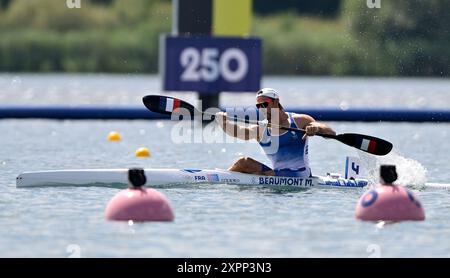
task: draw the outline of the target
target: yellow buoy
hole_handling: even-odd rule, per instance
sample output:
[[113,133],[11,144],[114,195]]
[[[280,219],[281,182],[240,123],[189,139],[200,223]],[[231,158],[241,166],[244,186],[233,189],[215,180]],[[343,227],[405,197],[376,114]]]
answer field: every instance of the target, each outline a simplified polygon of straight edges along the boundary
[[135,153],[136,157],[149,157],[151,155],[149,149],[144,147],[140,147],[142,148],[137,149]]
[[120,141],[121,139],[121,135],[120,133],[115,131],[111,131],[108,135],[108,140],[111,141]]

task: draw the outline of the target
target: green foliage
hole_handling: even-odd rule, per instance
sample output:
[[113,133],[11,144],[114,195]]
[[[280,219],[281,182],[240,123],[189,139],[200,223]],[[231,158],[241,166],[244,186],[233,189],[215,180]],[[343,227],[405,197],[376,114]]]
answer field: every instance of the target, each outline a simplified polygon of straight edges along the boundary
[[2,39],[0,41],[1,65],[1,69],[7,71],[21,71],[25,70],[32,71],[36,71],[61,70],[61,53],[54,50],[62,49],[61,43],[57,35],[48,33],[42,33],[37,36],[35,32],[31,32],[23,32],[19,35],[12,33],[2,35]]
[[[9,18],[2,20],[0,47],[0,71],[57,71],[80,72],[156,72],[158,63],[158,50],[159,34],[169,32],[171,23],[171,8],[170,3],[151,3],[151,9],[142,13],[143,20],[136,20],[125,17],[120,19],[128,21],[126,25],[117,25],[121,10],[127,7],[112,3],[113,15],[106,13],[107,8],[103,6],[93,6],[91,11],[84,6],[80,9],[68,9],[64,6],[49,7],[47,12],[43,11],[30,1],[16,0],[8,11]],[[141,0],[119,1],[130,5],[139,4],[133,8],[140,14],[149,1]],[[50,19],[41,20],[46,13],[51,13],[56,16]],[[27,19],[22,21],[12,19],[20,15]],[[39,0],[39,3],[50,4],[50,0]],[[72,12],[79,13],[72,17],[77,20],[71,20]],[[103,18],[96,16],[104,12]],[[92,5],[84,1],[82,5]],[[27,9],[19,8],[27,6]]]
[[77,30],[87,30],[93,27],[98,28],[113,27],[119,25],[115,14],[109,12],[104,6],[92,5],[87,2],[82,2],[82,8],[78,9],[69,9],[66,5],[66,1],[42,0],[37,1],[21,0],[14,0],[11,4],[4,16],[0,17],[0,26],[1,30],[21,29],[50,30],[60,31]]
[[9,5],[11,1],[12,0],[0,0],[0,12],[2,9],[6,9]]
[[429,0],[425,1],[417,0],[413,0],[383,1],[381,9],[370,9],[366,7],[365,1],[359,1],[347,0],[344,10],[344,14],[351,17],[352,29],[355,33],[365,36],[368,36],[385,40],[401,40],[411,38],[434,38],[449,35],[450,29],[450,16],[448,16],[448,0]]
[[357,1],[347,0],[343,12],[344,16],[349,18],[352,32],[363,42],[364,47],[376,48],[380,49],[378,56],[391,63],[390,67],[394,67],[397,74],[404,75],[437,75],[444,76],[450,74],[450,16],[448,16],[448,0],[430,0],[426,1],[416,0],[383,1],[381,9],[368,9],[364,1]]
[[330,20],[326,21],[316,18],[305,18],[293,17],[289,14],[269,19],[256,19],[254,33],[258,36],[262,37],[264,41],[263,52],[264,73],[277,74],[327,75],[390,75],[395,73],[389,63],[377,54],[379,50],[370,46],[364,47],[346,28],[343,20]]
[[[410,0],[382,1],[382,9],[368,9],[365,1],[345,0],[338,18],[309,17],[299,16],[296,10],[263,17],[255,16],[253,34],[263,39],[263,65],[265,74],[339,75],[395,75],[450,76],[450,18],[447,14],[446,0]],[[0,71],[55,71],[88,72],[157,72],[159,34],[171,32],[171,0],[82,0],[82,9],[68,9],[64,1],[48,0],[0,0],[0,7],[9,7],[5,10],[0,10]],[[268,5],[285,5],[287,3],[264,2]]]

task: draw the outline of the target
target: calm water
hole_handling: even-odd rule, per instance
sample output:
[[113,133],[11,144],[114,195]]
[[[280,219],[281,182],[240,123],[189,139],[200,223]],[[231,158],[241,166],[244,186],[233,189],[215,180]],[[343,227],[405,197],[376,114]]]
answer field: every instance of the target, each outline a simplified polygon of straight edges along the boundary
[[[267,189],[245,188],[230,185],[185,187],[158,189],[170,199],[175,211],[175,223],[148,223],[131,225],[105,221],[103,215],[106,204],[119,190],[110,188],[50,188],[16,189],[15,176],[22,171],[79,168],[122,168],[136,166],[174,168],[224,168],[242,154],[267,162],[255,143],[213,144],[172,144],[170,134],[173,123],[166,121],[58,121],[36,120],[1,120],[0,128],[0,257],[65,257],[76,255],[84,257],[342,257],[366,257],[379,255],[383,257],[450,257],[450,225],[448,218],[450,211],[450,192],[445,190],[415,190],[425,209],[427,220],[419,223],[408,222],[378,226],[374,223],[363,223],[354,219],[354,208],[362,190],[312,190],[297,192],[278,192]],[[377,79],[267,78],[264,85],[282,89],[284,99],[292,105],[361,106],[397,106],[450,108],[450,81],[437,79],[413,80]],[[157,77],[131,76],[68,76],[0,75],[0,104],[76,104],[80,103],[139,104],[141,96],[150,92],[159,92]],[[381,162],[397,163],[402,183],[419,185],[425,182],[450,182],[448,155],[450,124],[372,123],[330,123],[339,132],[354,132],[371,134],[392,141],[395,147],[394,152]],[[311,141],[310,161],[314,173],[343,172],[345,155],[356,155],[355,151],[337,142],[314,137]],[[223,104],[251,103],[253,95],[238,96],[233,94],[227,94],[222,97]],[[134,158],[134,150],[144,145],[152,151],[152,157],[145,159]],[[112,129],[122,133],[123,141],[114,143],[106,141],[106,136]],[[367,164],[375,162],[364,155]],[[182,95],[193,100],[193,94]]]

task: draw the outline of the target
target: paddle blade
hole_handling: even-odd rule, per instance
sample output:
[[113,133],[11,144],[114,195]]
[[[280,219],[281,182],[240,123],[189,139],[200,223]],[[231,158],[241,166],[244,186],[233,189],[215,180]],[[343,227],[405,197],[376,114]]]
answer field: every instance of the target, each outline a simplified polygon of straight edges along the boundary
[[382,139],[366,135],[350,133],[346,133],[344,134],[340,134],[335,137],[335,139],[347,145],[351,146],[368,153],[382,156],[387,154],[391,151],[393,147],[392,143]]
[[185,113],[186,109],[193,116],[196,109],[190,104],[182,100],[172,97],[157,95],[148,95],[143,98],[143,102],[147,109],[153,112],[170,115],[174,112],[176,113],[178,108],[185,108],[180,110],[181,113]]

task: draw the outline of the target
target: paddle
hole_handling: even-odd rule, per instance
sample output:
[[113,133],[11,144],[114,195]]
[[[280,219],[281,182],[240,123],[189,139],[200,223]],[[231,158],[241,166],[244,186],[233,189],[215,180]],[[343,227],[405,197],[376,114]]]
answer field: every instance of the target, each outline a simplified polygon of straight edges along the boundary
[[[368,153],[381,156],[389,153],[392,150],[393,144],[387,141],[376,137],[360,134],[350,133],[346,133],[335,135],[323,134],[315,134],[318,136],[334,139],[342,143]],[[214,116],[214,114],[202,112],[198,110],[192,105],[182,100],[172,97],[157,95],[148,95],[143,98],[143,102],[147,109],[154,112],[170,115],[179,108],[184,108],[192,115],[197,113]],[[300,132],[305,132],[305,130],[301,129],[281,126],[272,124],[267,124],[270,126],[286,130]],[[260,125],[265,123],[262,121],[249,121],[249,120],[230,118],[233,120],[249,123],[258,124]]]

